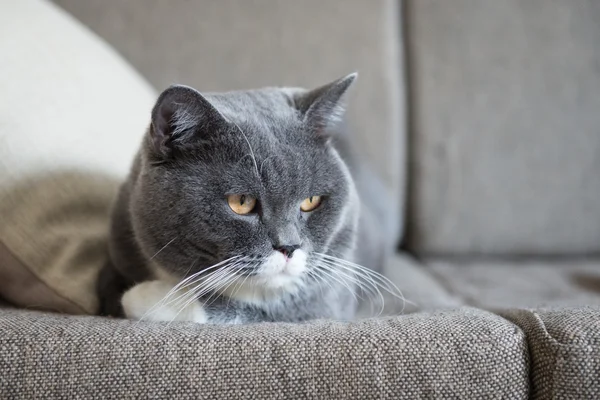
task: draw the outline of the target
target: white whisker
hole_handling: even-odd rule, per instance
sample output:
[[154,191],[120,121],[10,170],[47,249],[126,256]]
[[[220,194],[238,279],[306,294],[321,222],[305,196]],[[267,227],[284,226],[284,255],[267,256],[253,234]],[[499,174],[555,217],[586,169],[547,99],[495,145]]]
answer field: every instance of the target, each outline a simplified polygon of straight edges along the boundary
[[243,286],[247,280],[250,276],[248,273],[245,278],[240,282],[239,281],[237,286],[234,286],[234,290],[232,294],[228,296],[227,295],[228,299],[227,303],[226,308],[227,310],[229,307],[230,301],[232,297],[234,297]]
[[390,294],[398,296],[398,293],[403,300],[403,296],[401,296],[401,291],[390,279],[379,273],[358,264],[345,260],[331,256],[317,253],[317,254],[326,259],[340,266],[346,266],[346,269],[352,270],[353,268],[364,273],[381,282],[385,283],[384,287]]
[[[215,289],[211,295],[203,302],[203,306],[209,306],[213,304],[218,298],[219,296],[218,294],[227,290],[231,285],[236,284],[234,283],[238,281],[239,276],[238,274],[234,272],[231,277],[219,287]],[[211,301],[209,300],[214,299]]]
[[263,166],[264,168],[264,163],[274,156],[270,156],[266,158],[261,162],[260,173],[262,177]]
[[355,292],[347,283],[347,282],[342,279],[338,279],[335,275],[331,274],[327,271],[323,269],[322,268],[320,272],[328,276],[332,279],[346,288],[352,295],[357,304],[359,302],[358,298]]
[[[243,257],[237,260],[232,264],[221,268],[205,277],[201,277],[197,282],[199,282],[194,288],[188,291],[185,295],[179,297],[194,298],[198,298],[211,291],[214,291],[217,286],[231,275],[235,275],[235,271],[231,271],[233,270],[241,265],[243,265],[247,257]],[[186,299],[182,300],[186,302]]]
[[[358,264],[329,255],[320,253],[314,253],[322,258],[322,261],[332,267],[336,267],[351,271],[363,279],[368,279],[376,290],[379,292],[378,287],[380,287],[394,297],[402,301],[403,302],[402,313],[406,303],[414,304],[404,298],[400,289],[390,279],[379,273]],[[384,296],[380,293],[382,301]]]
[[206,276],[201,276],[193,282],[187,284],[186,286],[196,285],[193,288],[188,290],[176,298],[166,303],[169,304],[176,302],[180,299],[186,302],[188,298],[201,296],[211,289],[214,284],[217,284],[228,275],[231,270],[241,264],[241,260],[239,260],[230,265],[221,266],[221,268],[212,272]]
[[[379,288],[381,285],[376,282],[369,276],[358,270],[352,269],[346,267],[332,262],[327,260],[321,260],[323,265],[327,265],[330,269],[335,269],[334,267],[340,268],[344,270],[349,270],[359,282],[358,286],[362,291],[367,292],[367,288],[373,287],[374,291],[369,290],[369,293],[372,293],[374,297],[376,291],[381,308],[378,315],[382,314],[385,308],[385,299]],[[374,301],[373,297],[369,296],[372,303]]]
[[[216,295],[218,291],[225,286],[228,287],[234,282],[236,278],[236,272],[226,273],[230,271],[225,271],[224,277],[215,282],[209,287],[202,287],[199,293],[196,293],[189,297],[187,301],[179,308],[179,310],[169,323],[169,324],[184,310],[191,304],[199,299],[204,294],[212,291],[212,293],[207,300],[203,302],[203,306],[206,306],[206,304],[212,297]],[[209,305],[213,303],[211,302]]]
[[169,305],[175,303],[179,303],[185,301],[191,297],[195,297],[199,290],[201,291],[204,287],[211,286],[206,284],[206,282],[217,282],[223,277],[228,274],[227,273],[228,268],[224,267],[220,269],[212,272],[205,277],[199,278],[185,286],[194,286],[189,289],[181,288],[180,290],[185,289],[183,293],[165,303],[164,305]]
[[158,254],[168,247],[171,243],[177,239],[177,237],[176,237],[172,239],[160,249],[151,257],[148,259],[150,260],[154,259]]
[[321,283],[325,282],[326,283],[328,283],[323,280],[325,279],[321,277],[315,272],[309,269],[307,272],[308,276],[312,277],[318,285],[319,289],[321,293],[321,298],[324,299],[325,299],[325,297]]
[[260,174],[256,160],[255,155],[249,141],[247,137],[238,124],[232,121],[229,122],[233,123],[242,135],[246,142],[249,148],[253,162],[254,164],[258,179],[260,180],[261,178]]
[[[202,294],[196,294],[192,293],[187,299],[179,302],[184,304],[179,307],[177,307],[179,310],[167,325],[167,326],[175,320],[180,313],[184,310],[191,304],[199,299]],[[230,274],[224,273],[225,278],[221,279],[212,286],[219,287],[223,285],[222,281],[227,281],[236,275],[234,273]],[[206,288],[202,288],[201,292],[209,291]]]
[[[238,256],[229,259],[221,262],[210,267],[202,270],[185,280],[185,281],[189,281],[184,285],[181,284],[186,282],[181,282],[171,290],[166,298],[170,295],[177,291],[181,290],[186,289],[191,286],[195,288],[184,291],[184,295],[198,288],[198,286],[212,279],[217,277],[217,273],[221,272],[227,269],[232,268],[239,264]],[[216,268],[220,268],[206,275],[202,275],[211,270],[213,270]],[[181,297],[180,295],[179,297],[165,304],[169,304]],[[192,282],[188,280],[193,279]]]
[[[144,314],[138,321],[138,323],[143,320],[149,315],[157,311],[161,307],[167,304],[172,303],[172,300],[168,301],[170,297],[179,291],[191,285],[190,283],[185,283],[199,277],[208,271],[218,267],[223,267],[223,265],[241,257],[239,256],[235,256],[228,259],[222,261],[210,267],[198,272],[183,280],[174,287],[160,300],[154,304],[151,308],[147,310]],[[192,264],[190,268],[191,269],[195,263],[199,259],[196,259]]]
[[223,268],[227,267],[226,263],[234,261],[238,262],[240,257],[241,256],[235,256],[228,259],[222,261],[210,267],[204,269],[183,280],[177,285],[173,289],[173,291],[178,290],[184,288],[188,286],[187,282],[194,278],[201,277],[201,275],[209,271],[219,267]]

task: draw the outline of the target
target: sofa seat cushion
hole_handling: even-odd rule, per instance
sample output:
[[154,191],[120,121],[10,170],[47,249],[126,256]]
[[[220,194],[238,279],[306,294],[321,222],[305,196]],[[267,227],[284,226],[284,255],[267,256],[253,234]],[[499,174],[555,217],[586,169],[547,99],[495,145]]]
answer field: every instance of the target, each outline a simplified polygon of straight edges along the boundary
[[[384,291],[382,294],[385,302],[384,315],[397,315],[423,311],[457,308],[465,304],[461,297],[449,292],[441,282],[424,267],[420,261],[405,253],[398,253],[385,264],[383,271],[384,275],[392,281],[402,293],[404,301],[395,297]],[[372,306],[379,305],[375,302],[371,303],[363,302],[362,312],[367,311],[372,312]]]
[[501,314],[519,326],[526,334],[531,356],[532,390],[533,398],[548,399],[600,399],[600,306],[569,309],[512,310]]
[[269,323],[253,325],[205,325],[181,323],[161,324],[83,316],[71,316],[10,309],[0,310],[0,371],[0,397],[13,398],[18,394],[22,398],[121,398],[125,392],[129,398],[227,399],[238,398],[319,398],[342,399],[495,398],[526,399],[529,391],[529,357],[524,334],[517,326],[496,315],[475,309],[465,308],[445,311],[366,320],[350,323],[319,321],[302,324]]
[[600,305],[600,259],[572,259],[552,260],[542,258],[526,260],[440,259],[430,259],[423,262],[426,268],[438,281],[455,296],[460,298],[467,304],[487,309],[548,307],[562,306]]

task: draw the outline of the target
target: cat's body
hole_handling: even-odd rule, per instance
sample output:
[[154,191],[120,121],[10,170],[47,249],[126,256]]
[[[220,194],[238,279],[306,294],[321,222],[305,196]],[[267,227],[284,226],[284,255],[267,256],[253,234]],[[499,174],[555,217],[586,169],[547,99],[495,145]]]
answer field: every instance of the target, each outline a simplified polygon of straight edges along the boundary
[[[113,210],[110,244],[110,262],[100,275],[99,290],[103,314],[118,315],[123,311],[129,318],[155,320],[189,320],[204,323],[241,323],[265,321],[300,321],[318,318],[351,319],[355,313],[355,285],[374,276],[357,271],[353,261],[377,270],[392,247],[393,225],[383,216],[386,206],[383,193],[358,195],[357,187],[372,191],[376,178],[354,160],[340,127],[341,99],[356,76],[352,75],[312,91],[293,89],[272,89],[204,95],[185,87],[171,87],[161,94],[153,111],[151,127],[135,160],[129,178],[123,185]],[[355,185],[355,177],[365,181]]]

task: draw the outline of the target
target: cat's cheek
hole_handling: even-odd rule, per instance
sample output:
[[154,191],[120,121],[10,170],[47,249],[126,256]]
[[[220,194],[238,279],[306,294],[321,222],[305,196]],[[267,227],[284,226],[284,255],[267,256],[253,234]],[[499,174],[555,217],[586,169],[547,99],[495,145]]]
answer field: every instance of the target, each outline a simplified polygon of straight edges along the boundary
[[188,305],[183,309],[176,307],[172,304],[164,304],[157,307],[155,306],[164,299],[171,290],[173,286],[166,282],[159,280],[142,282],[128,290],[123,296],[121,302],[126,317],[130,319],[149,321],[184,321],[200,323],[206,323],[208,319],[205,311],[200,303],[195,301]]

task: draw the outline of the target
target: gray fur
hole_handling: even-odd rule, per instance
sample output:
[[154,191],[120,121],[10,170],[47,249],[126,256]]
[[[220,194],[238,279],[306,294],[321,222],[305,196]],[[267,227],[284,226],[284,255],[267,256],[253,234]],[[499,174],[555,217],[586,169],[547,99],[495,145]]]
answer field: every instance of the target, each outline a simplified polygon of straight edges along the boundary
[[[376,227],[384,224],[365,202],[362,207],[350,172],[374,178],[351,164],[350,170],[338,151],[342,148],[345,160],[352,160],[340,120],[343,110],[343,96],[357,75],[349,76],[314,90],[268,88],[259,90],[202,95],[190,88],[175,85],[162,93],[153,111],[151,127],[133,164],[129,178],[123,185],[113,210],[110,247],[111,262],[102,273],[99,288],[104,314],[115,315],[121,313],[119,299],[126,288],[149,279],[156,279],[155,269],[160,268],[181,279],[233,256],[244,255],[254,259],[246,267],[249,272],[278,246],[302,243],[301,248],[309,254],[307,265],[310,270],[314,260],[313,252],[329,254],[378,270],[386,253],[393,246],[380,236]],[[354,313],[353,295],[346,286],[332,279],[325,286],[306,274],[298,290],[256,304],[217,295],[205,306],[209,322],[300,321],[317,318],[351,319]],[[242,216],[233,213],[227,205],[226,194],[250,194],[259,200],[257,214]],[[298,205],[303,199],[315,195],[324,195],[323,205],[311,213],[300,212]]]

